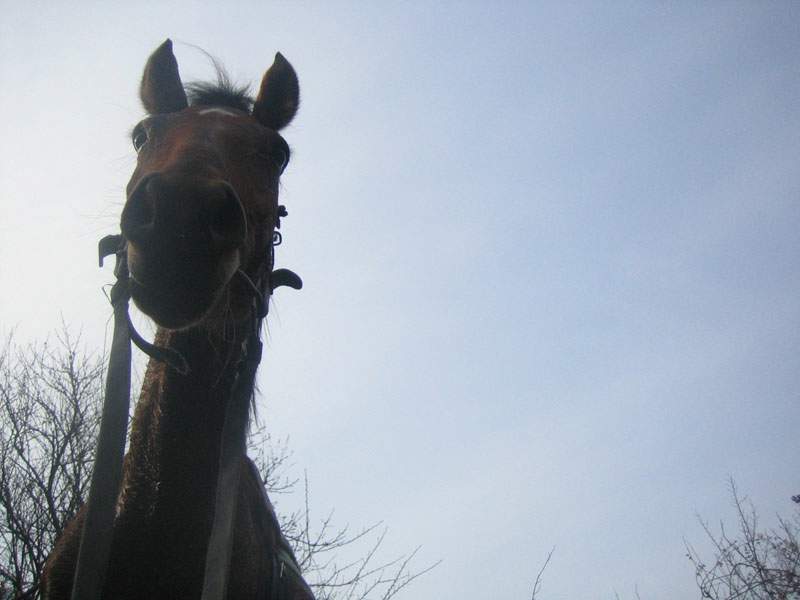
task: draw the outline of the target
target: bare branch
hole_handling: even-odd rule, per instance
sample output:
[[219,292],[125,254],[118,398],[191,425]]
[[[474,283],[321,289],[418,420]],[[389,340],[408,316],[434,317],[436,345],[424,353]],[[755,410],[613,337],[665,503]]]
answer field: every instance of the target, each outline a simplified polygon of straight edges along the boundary
[[[302,509],[289,514],[282,514],[276,502],[282,531],[292,546],[300,567],[319,600],[389,600],[416,579],[435,567],[438,563],[419,569],[412,566],[419,548],[406,555],[387,560],[379,560],[388,531],[380,522],[353,532],[348,525],[335,527],[333,510],[321,519],[315,519],[311,507],[311,491],[307,473],[303,474]],[[262,427],[252,433],[249,447],[270,494],[286,495],[296,493],[297,480],[286,475],[290,455],[285,443],[275,444]],[[341,562],[340,557],[342,553],[352,556],[355,552],[359,557]]]
[[100,359],[79,351],[80,338],[70,336],[65,329],[55,337],[57,341],[18,347],[9,335],[0,353],[0,589],[11,590],[15,598],[38,598],[38,578],[54,540],[82,503],[93,452],[99,413],[102,367]]
[[541,588],[542,576],[545,570],[550,562],[552,557],[555,550],[555,546],[553,546],[546,556],[546,559],[543,564],[536,576],[531,596],[531,600],[536,600],[537,595]]
[[714,558],[708,562],[702,559],[694,548],[686,541],[687,556],[694,566],[696,580],[702,597],[711,600],[783,600],[800,597],[800,511],[796,511],[792,521],[778,517],[780,528],[760,531],[756,510],[750,501],[739,494],[735,482],[730,479],[730,491],[737,517],[738,532],[736,536],[730,536],[722,522],[719,527],[719,533],[715,533],[701,518],[700,523],[714,550]]
[[[19,347],[10,335],[0,346],[0,598],[35,599],[39,598],[39,575],[55,540],[80,507],[88,491],[100,414],[104,360],[80,349],[80,336],[71,336],[64,325],[51,341]],[[287,440],[273,440],[262,426],[253,429],[248,449],[273,499],[301,493],[303,509],[280,517],[281,527],[294,550],[301,567],[320,600],[389,600],[436,564],[420,569],[414,567],[417,551],[388,560],[380,558],[388,532],[380,522],[352,532],[349,526],[335,526],[333,510],[318,520],[311,509],[309,477],[304,476],[300,490],[300,480],[289,475],[292,464]],[[342,554],[358,557],[341,561]]]

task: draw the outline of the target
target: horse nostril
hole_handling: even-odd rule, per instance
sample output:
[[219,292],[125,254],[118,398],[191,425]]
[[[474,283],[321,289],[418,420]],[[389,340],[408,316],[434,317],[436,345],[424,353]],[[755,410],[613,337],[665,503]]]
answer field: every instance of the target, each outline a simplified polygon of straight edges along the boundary
[[246,219],[243,207],[236,193],[230,184],[222,181],[194,181],[180,174],[153,173],[140,180],[130,195],[122,214],[121,225],[123,235],[131,242],[143,245],[153,241],[159,232],[169,239],[179,240],[182,247],[192,246],[198,249],[207,244],[210,252],[225,252],[242,246],[246,236]]
[[246,234],[246,219],[242,205],[234,190],[229,184],[223,183],[221,193],[210,195],[207,200],[208,228],[214,245],[221,250],[225,250],[237,248],[244,242]]
[[126,238],[133,242],[144,242],[153,233],[155,226],[156,214],[154,182],[155,177],[150,176],[140,182],[128,199],[121,216],[121,229]]

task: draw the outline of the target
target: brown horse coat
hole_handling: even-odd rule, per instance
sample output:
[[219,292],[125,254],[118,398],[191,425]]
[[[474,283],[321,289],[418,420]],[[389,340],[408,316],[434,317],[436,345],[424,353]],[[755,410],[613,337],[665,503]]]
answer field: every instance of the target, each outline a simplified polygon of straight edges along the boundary
[[[187,100],[169,39],[149,58],[141,83],[141,99],[149,115],[132,131],[139,162],[128,186],[128,198],[121,221],[131,276],[131,296],[135,303],[159,325],[155,344],[181,352],[192,370],[185,376],[157,361],[149,362],[132,423],[129,451],[125,460],[103,597],[111,599],[199,599],[214,508],[222,426],[232,386],[251,324],[252,294],[234,275],[240,270],[256,281],[271,250],[272,236],[279,217],[278,179],[290,156],[287,144],[277,132],[291,121],[298,107],[298,84],[293,68],[280,54],[265,75],[255,102],[229,84],[223,73],[218,84],[194,86]],[[306,583],[290,569],[279,568],[278,557],[290,554],[253,463],[245,458],[242,462],[227,599],[306,600],[313,597]],[[70,595],[84,513],[83,509],[63,532],[48,559],[42,579],[42,596],[47,600],[67,600]]]

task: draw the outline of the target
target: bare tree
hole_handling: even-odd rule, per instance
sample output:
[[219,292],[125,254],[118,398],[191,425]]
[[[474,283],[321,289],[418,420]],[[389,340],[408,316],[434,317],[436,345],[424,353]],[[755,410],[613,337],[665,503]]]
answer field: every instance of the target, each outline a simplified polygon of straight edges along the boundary
[[[9,336],[0,350],[0,599],[39,599],[39,575],[56,538],[87,497],[101,408],[104,356],[81,351],[80,339],[69,335],[65,326],[53,341],[21,347]],[[348,527],[334,527],[332,513],[319,521],[311,516],[309,482],[304,478],[302,489],[302,509],[287,515],[279,514],[283,531],[292,545],[305,576],[320,600],[387,600],[435,565],[419,570],[411,566],[418,550],[392,560],[377,560],[387,532],[377,524],[352,533]],[[262,427],[252,433],[249,447],[271,496],[299,493],[300,480],[288,476],[290,452],[285,441],[274,442]],[[337,562],[338,551],[361,554],[361,558],[342,564]]]
[[[380,561],[377,557],[387,534],[387,528],[377,523],[352,533],[348,526],[337,528],[333,523],[333,512],[316,522],[312,519],[309,498],[309,486],[307,476],[304,480],[304,503],[302,509],[281,518],[281,528],[293,547],[302,571],[307,575],[318,600],[333,600],[341,598],[349,600],[388,599],[393,597],[417,578],[435,567],[438,562],[420,570],[412,570],[411,564],[418,552],[419,546],[408,554],[386,561]],[[355,544],[361,548],[360,556],[354,560],[342,563],[337,560],[339,550]]]
[[791,519],[778,518],[778,527],[766,530],[759,529],[757,513],[752,503],[745,497],[740,496],[733,480],[730,479],[730,490],[737,516],[737,530],[731,535],[721,522],[718,533],[712,530],[709,525],[701,519],[701,523],[707,536],[713,547],[714,557],[709,561],[704,560],[692,546],[687,543],[687,556],[694,566],[696,579],[702,598],[713,600],[784,600],[800,598],[800,509],[796,509]]
[[0,354],[0,584],[16,598],[38,598],[38,578],[53,542],[83,502],[87,492],[99,416],[98,403],[103,372],[101,360],[78,353],[78,341],[63,330],[55,342],[18,347],[8,338]]
[[[303,573],[319,600],[389,600],[416,579],[436,567],[439,562],[417,569],[412,564],[420,548],[416,548],[410,553],[386,560],[380,560],[379,555],[388,530],[380,522],[353,532],[348,525],[335,526],[332,511],[320,518],[315,518],[311,509],[309,480],[304,474],[302,489],[302,508],[285,514],[278,510],[281,530],[290,543]],[[250,434],[249,453],[254,460],[273,499],[281,495],[296,493],[300,481],[287,475],[291,454],[286,440],[273,440],[262,426]],[[338,560],[342,549],[347,549],[349,554],[358,554],[358,558],[343,563]]]

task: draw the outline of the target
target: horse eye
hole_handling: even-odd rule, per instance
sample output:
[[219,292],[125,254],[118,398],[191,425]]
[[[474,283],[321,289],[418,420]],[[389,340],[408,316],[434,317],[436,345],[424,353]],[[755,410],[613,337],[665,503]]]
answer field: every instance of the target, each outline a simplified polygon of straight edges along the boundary
[[146,130],[142,127],[137,127],[134,131],[132,135],[132,139],[133,147],[137,153],[146,142],[148,138]]

